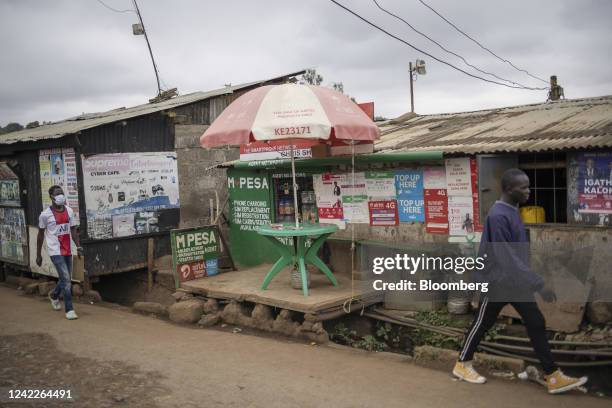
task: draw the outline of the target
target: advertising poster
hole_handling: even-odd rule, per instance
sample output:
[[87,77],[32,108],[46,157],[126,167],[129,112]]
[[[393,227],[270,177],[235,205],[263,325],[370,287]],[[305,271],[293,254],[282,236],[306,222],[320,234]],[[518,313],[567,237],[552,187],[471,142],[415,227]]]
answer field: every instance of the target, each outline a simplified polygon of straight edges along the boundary
[[370,200],[384,199],[385,200],[396,200],[395,181],[395,172],[391,171],[369,171],[365,172],[367,193]]
[[404,170],[395,172],[395,185],[397,196],[399,222],[425,222],[424,204],[423,171],[419,169],[413,170]]
[[20,208],[0,208],[0,259],[4,261],[20,264],[27,264],[28,254],[27,252],[28,244],[27,230],[24,210]]
[[425,197],[424,199],[425,203],[425,220],[426,231],[430,233],[449,234],[448,198],[446,194],[446,189],[426,189],[424,193]]
[[172,230],[171,235],[172,257],[175,274],[175,280],[177,287],[183,282],[214,275],[218,273],[218,265],[217,260],[221,255],[222,251],[219,234],[216,228],[212,227],[204,227],[200,228],[179,230]]
[[354,183],[353,181],[353,173],[346,174],[341,184],[343,213],[345,221],[352,223],[369,223],[369,218],[368,199],[366,187],[365,172],[359,172],[354,174]]
[[6,163],[0,162],[0,206],[9,206],[18,207],[21,205],[20,198],[20,190],[18,176],[10,169]]
[[441,166],[430,166],[423,168],[423,181],[424,189],[438,190],[442,189],[446,190],[447,186],[446,181],[446,174],[445,167]]
[[39,151],[39,167],[41,184],[42,202],[43,208],[50,206],[51,203],[48,191],[51,186],[55,185],[59,185],[63,190],[67,200],[66,205],[73,209],[77,226],[79,222],[79,202],[77,181],[76,158],[73,148],[56,148],[54,149],[45,149]]
[[577,180],[578,188],[578,213],[591,214],[612,214],[612,152],[599,152],[597,153],[580,153],[576,155],[578,167],[578,176]]
[[342,185],[346,185],[345,175],[326,173],[313,176],[313,184],[315,192],[319,220],[340,220],[344,218],[343,207],[343,190]]
[[126,153],[94,155],[83,158],[83,173],[89,238],[100,239],[155,232],[159,231],[158,222],[160,210],[180,208],[177,164],[175,152],[157,152],[153,153]]
[[11,206],[20,207],[19,180],[0,180],[0,206]]
[[445,161],[447,192],[448,196],[472,196],[471,170],[470,165],[470,160],[467,156],[463,158],[456,158],[446,159]]
[[423,171],[424,179],[424,206],[426,231],[429,233],[449,234],[448,213],[448,200],[446,186],[446,172],[444,166],[433,166],[431,167],[425,167]]
[[474,232],[473,205],[473,201],[471,196],[448,196],[448,213],[449,231],[450,235],[464,236],[468,234]]
[[372,226],[397,226],[399,223],[397,205],[397,200],[380,200],[376,201],[368,201],[370,224]]

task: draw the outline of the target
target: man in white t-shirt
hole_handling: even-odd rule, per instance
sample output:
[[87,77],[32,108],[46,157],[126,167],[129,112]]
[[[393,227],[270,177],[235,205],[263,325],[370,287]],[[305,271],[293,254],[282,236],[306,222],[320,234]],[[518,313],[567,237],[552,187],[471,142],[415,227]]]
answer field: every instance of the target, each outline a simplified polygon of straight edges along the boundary
[[71,294],[71,277],[72,265],[71,238],[76,243],[79,259],[82,253],[82,249],[79,245],[79,238],[73,211],[70,207],[66,206],[66,199],[61,186],[53,185],[49,190],[52,204],[41,212],[39,219],[39,230],[37,238],[37,255],[36,262],[38,266],[42,266],[42,257],[41,253],[43,241],[46,241],[49,256],[57,271],[59,277],[59,281],[54,291],[48,293],[53,309],[57,311],[61,310],[61,305],[59,299],[60,294],[63,293],[64,304],[67,319],[72,320],[79,318],[73,308]]

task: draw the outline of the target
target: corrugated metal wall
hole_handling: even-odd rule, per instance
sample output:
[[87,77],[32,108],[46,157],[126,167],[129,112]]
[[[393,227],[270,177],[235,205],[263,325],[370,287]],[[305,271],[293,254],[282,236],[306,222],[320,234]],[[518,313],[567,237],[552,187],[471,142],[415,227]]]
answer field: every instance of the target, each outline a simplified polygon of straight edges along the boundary
[[[90,129],[84,131],[77,137],[80,145],[77,151],[86,156],[95,154],[114,153],[141,152],[174,151],[174,125],[172,119],[163,113],[160,112]],[[81,235],[84,239],[86,269],[91,276],[109,274],[143,267],[146,262],[147,256],[146,252],[148,235],[134,237],[96,241],[88,241],[84,199],[84,189],[80,186],[81,218]],[[160,211],[160,228],[176,228],[179,223],[179,210],[173,210]],[[155,257],[170,254],[169,233],[155,234]]]
[[168,151],[174,151],[174,126],[172,120],[161,113],[155,113],[149,115],[85,130],[79,136],[81,153],[85,155],[108,153],[143,152]]

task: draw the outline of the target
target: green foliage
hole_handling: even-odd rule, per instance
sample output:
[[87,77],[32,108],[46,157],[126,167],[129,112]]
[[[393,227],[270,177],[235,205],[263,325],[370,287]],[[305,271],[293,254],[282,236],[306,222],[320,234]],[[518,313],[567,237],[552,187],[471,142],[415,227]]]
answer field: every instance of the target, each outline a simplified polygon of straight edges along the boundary
[[384,351],[390,348],[384,337],[379,336],[378,331],[376,336],[368,334],[362,337],[358,336],[355,330],[348,329],[343,323],[340,323],[335,326],[333,331],[330,335],[332,341],[352,347],[364,349],[370,351]]
[[14,122],[10,122],[12,123],[8,123],[5,127],[0,127],[0,134],[4,134],[16,131],[20,131],[24,128],[21,124]]
[[416,317],[417,321],[424,323],[434,326],[449,326],[451,323],[451,318],[449,314],[443,309],[441,310],[423,311],[419,311]]
[[366,335],[360,340],[354,343],[353,347],[361,348],[370,351],[384,351],[390,348],[384,341],[381,341],[372,335]]
[[504,324],[499,323],[494,325],[491,329],[489,329],[485,335],[485,340],[488,341],[494,341],[499,334],[506,328],[506,324]]
[[[422,345],[427,345],[458,350],[461,345],[461,338],[455,337],[433,332],[425,329],[414,329],[411,337],[415,346]],[[440,327],[452,327],[453,323],[451,315],[445,310],[441,309],[442,310],[422,311],[418,312],[416,318],[419,322]]]
[[414,329],[411,334],[410,337],[413,342],[413,346],[428,345],[455,350],[459,350],[461,343],[461,338],[449,336],[437,333],[424,329]]
[[351,346],[359,339],[357,335],[355,330],[351,330],[346,327],[343,323],[339,323],[334,327],[334,331],[330,335],[331,340],[341,344]]

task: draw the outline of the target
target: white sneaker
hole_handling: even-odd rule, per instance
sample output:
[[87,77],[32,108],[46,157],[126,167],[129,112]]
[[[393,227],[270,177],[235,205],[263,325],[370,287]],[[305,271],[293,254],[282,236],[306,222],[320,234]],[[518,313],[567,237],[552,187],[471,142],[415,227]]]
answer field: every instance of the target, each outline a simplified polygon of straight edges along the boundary
[[78,319],[78,316],[74,310],[72,310],[66,313],[66,318],[69,320],[73,320]]
[[57,311],[61,310],[61,304],[59,299],[53,299],[51,296],[51,292],[49,292],[48,297],[51,303],[53,310]]

